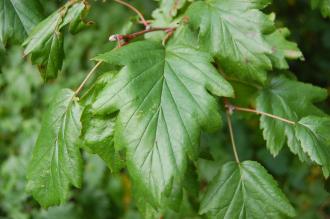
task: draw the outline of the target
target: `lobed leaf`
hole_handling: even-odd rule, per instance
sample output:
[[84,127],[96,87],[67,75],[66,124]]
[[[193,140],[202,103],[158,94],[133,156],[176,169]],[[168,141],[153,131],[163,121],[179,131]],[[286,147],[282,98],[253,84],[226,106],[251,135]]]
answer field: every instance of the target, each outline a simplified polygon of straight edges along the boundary
[[310,158],[318,164],[322,166],[324,175],[325,177],[329,177],[330,171],[330,131],[329,133],[330,127],[330,118],[328,117],[307,116],[303,118],[299,121],[295,130],[295,133],[301,144],[302,149],[308,154]]
[[234,162],[228,162],[223,166],[221,171],[212,181],[208,187],[205,195],[202,199],[200,209],[200,213],[203,214],[208,213],[210,218],[222,218],[226,219],[251,218],[259,219],[270,218],[284,218],[285,216],[294,217],[295,215],[295,211],[285,196],[279,188],[276,182],[259,163],[252,161],[245,161],[238,164]]
[[79,138],[81,130],[81,125],[80,121],[81,111],[79,104],[75,100],[75,93],[68,89],[63,89],[55,96],[43,118],[41,130],[32,154],[32,158],[29,164],[27,176],[28,181],[27,185],[27,189],[42,206],[46,207],[63,203],[68,197],[70,184],[80,188],[82,181],[82,159],[79,148]]
[[181,184],[187,167],[188,157],[196,158],[201,128],[210,130],[217,128],[220,123],[220,116],[215,98],[211,94],[221,96],[233,96],[233,91],[229,83],[220,76],[211,64],[212,59],[208,54],[180,44],[170,44],[164,47],[159,42],[143,41],[130,44],[122,48],[100,55],[95,59],[124,66],[115,78],[101,92],[92,106],[96,114],[110,114],[119,110],[116,123],[115,146],[119,149],[125,148],[128,169],[136,187],[152,205],[160,205],[163,199],[172,193],[174,185]]
[[212,0],[210,1],[196,1],[189,7],[186,14],[189,18],[189,25],[195,30],[199,30],[199,43],[207,51],[211,51],[217,58],[221,67],[227,73],[244,80],[250,80],[262,83],[266,81],[266,72],[272,68],[271,62],[268,56],[272,52],[271,47],[264,39],[264,34],[273,30],[273,21],[259,10],[267,6],[271,2],[268,0],[233,0],[229,1],[225,0]]
[[[323,116],[325,115],[321,110],[314,106],[314,103],[324,100],[327,96],[327,91],[324,89],[300,82],[289,79],[283,76],[279,76],[272,79],[268,85],[261,91],[257,99],[257,109],[260,111],[265,112],[288,119],[297,123],[302,118],[309,115]],[[267,147],[274,156],[276,156],[282,148],[286,142],[292,152],[298,155],[302,161],[307,159],[306,155],[299,139],[296,134],[296,125],[292,125],[263,115],[260,118],[261,127],[263,130],[263,135],[267,143]]]
[[71,2],[69,2],[40,23],[34,28],[29,36],[22,45],[25,46],[24,54],[27,55],[31,54],[31,59],[33,64],[37,64],[42,75],[45,80],[55,79],[60,71],[61,71],[64,57],[63,40],[63,35],[61,32],[62,28],[70,23],[75,21],[80,18],[81,14],[88,9],[84,2],[78,2],[72,5],[68,4]]
[[28,0],[30,1],[22,0],[0,0],[0,39],[5,47],[8,42],[21,43],[26,37],[30,32],[35,25],[41,21],[43,17],[42,14],[42,8],[38,0]]
[[288,63],[287,63],[286,59],[297,59],[304,60],[304,57],[302,53],[299,49],[296,43],[287,40],[286,38],[290,35],[290,31],[286,28],[280,28],[265,37],[266,40],[272,48],[272,54],[270,55],[269,56],[272,62],[273,66],[279,69],[288,69],[289,67]]

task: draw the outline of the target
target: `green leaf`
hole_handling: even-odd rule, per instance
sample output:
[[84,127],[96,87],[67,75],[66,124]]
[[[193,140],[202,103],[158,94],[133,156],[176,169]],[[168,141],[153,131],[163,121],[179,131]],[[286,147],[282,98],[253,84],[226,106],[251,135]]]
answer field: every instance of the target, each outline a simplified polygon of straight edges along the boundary
[[260,219],[269,218],[284,218],[284,216],[295,217],[295,211],[285,196],[278,187],[276,182],[259,163],[252,161],[245,161],[239,164],[232,162],[228,162],[223,166],[221,171],[213,180],[209,186],[206,193],[201,202],[200,213],[203,214],[207,213],[212,218],[229,218],[227,219],[250,218]]
[[329,129],[330,131],[330,117],[325,117],[309,116],[301,119],[298,123],[296,129],[296,135],[299,140],[304,151],[308,154],[310,158],[318,164],[322,166],[325,177],[329,177],[330,171],[330,134]]
[[5,46],[9,41],[15,43],[21,43],[30,32],[34,26],[42,20],[42,8],[38,0],[28,0],[30,1],[22,0],[0,0],[0,39]]
[[104,161],[107,165],[111,171],[116,172],[123,166],[121,163],[121,159],[118,153],[116,153],[114,146],[114,141],[113,141],[115,121],[116,119],[113,115],[107,116],[97,116],[93,114],[88,106],[84,111],[81,119],[83,127],[82,133],[83,145],[85,149],[92,153],[99,155]]
[[311,0],[311,4],[313,9],[318,8],[320,9],[321,13],[324,17],[330,17],[330,1],[328,0]]
[[297,59],[304,60],[303,54],[302,53],[299,49],[296,43],[287,40],[286,38],[290,35],[290,31],[286,28],[281,28],[279,29],[278,29],[274,32],[266,36],[266,40],[272,47],[272,54],[269,56],[273,64],[273,66],[279,69],[288,69],[289,67],[288,63],[287,63],[286,59]]
[[130,44],[122,48],[100,55],[96,59],[115,64],[124,65],[120,72],[102,91],[93,105],[96,114],[110,114],[119,110],[116,123],[115,138],[115,145],[117,149],[125,148],[128,168],[134,183],[138,189],[153,205],[160,204],[163,197],[172,192],[172,184],[181,183],[187,167],[188,156],[196,159],[201,128],[211,130],[220,126],[220,116],[215,98],[210,93],[219,96],[233,96],[233,90],[229,83],[222,78],[211,64],[212,60],[208,53],[201,52],[189,47],[176,44],[169,44],[164,48],[159,42],[143,41]]
[[264,14],[259,10],[267,6],[271,2],[268,0],[248,0],[244,1],[238,0],[212,0],[208,1],[198,1],[193,3],[188,9],[186,14],[189,18],[189,25],[194,29],[199,31],[199,35],[200,43],[207,51],[211,51],[219,60],[220,65],[226,73],[242,79],[259,82],[265,82],[267,70],[272,68],[271,62],[268,56],[271,52],[271,46],[264,40],[264,34],[273,29],[273,23],[269,17]]
[[81,114],[81,110],[79,105],[75,99],[75,93],[68,89],[63,89],[55,96],[43,118],[42,126],[32,155],[32,159],[29,164],[27,176],[28,180],[27,189],[42,206],[46,207],[63,203],[68,197],[70,184],[80,188],[82,180],[82,158],[80,152],[78,142],[81,130],[80,118]]
[[90,106],[94,103],[97,97],[100,92],[104,88],[106,84],[112,82],[114,75],[118,72],[108,72],[103,74],[102,74],[81,100],[86,106],[83,112],[81,120],[83,128],[82,129],[82,136],[84,149],[86,149],[90,152],[98,155],[104,160],[107,165],[113,172],[117,172],[123,165],[122,159],[116,151],[115,151],[113,138],[114,136],[114,128],[116,119],[115,115],[106,115],[104,116],[94,115],[92,111]]
[[61,70],[64,57],[63,40],[63,34],[61,33],[61,29],[71,22],[76,21],[87,8],[86,4],[82,2],[73,4],[69,2],[40,23],[34,28],[29,36],[22,45],[25,46],[24,54],[27,55],[31,54],[31,59],[33,64],[37,64],[42,75],[45,80],[55,79],[57,75]]
[[81,98],[80,101],[82,105],[86,107],[92,104],[96,101],[97,97],[102,90],[103,90],[106,85],[112,81],[114,77],[118,72],[119,71],[109,71],[100,75],[95,82]]
[[[57,76],[62,67],[64,54],[63,41],[64,43],[63,34],[59,32],[54,32],[47,41],[42,48],[35,49],[31,56],[31,59],[34,64],[38,63],[39,72],[40,70],[41,75],[45,81],[53,79],[56,79]],[[47,56],[45,55],[48,54]]]
[[[327,96],[327,91],[324,89],[300,82],[288,79],[283,76],[272,78],[269,83],[260,93],[257,99],[257,110],[268,113],[288,119],[292,121],[297,122],[303,117],[310,115],[323,115],[325,114],[312,104],[324,100]],[[260,119],[261,127],[263,130],[263,135],[267,143],[267,147],[274,156],[276,156],[282,148],[286,141],[291,151],[299,156],[301,160],[305,160],[306,158],[305,154],[295,134],[295,126],[284,122],[262,115]]]

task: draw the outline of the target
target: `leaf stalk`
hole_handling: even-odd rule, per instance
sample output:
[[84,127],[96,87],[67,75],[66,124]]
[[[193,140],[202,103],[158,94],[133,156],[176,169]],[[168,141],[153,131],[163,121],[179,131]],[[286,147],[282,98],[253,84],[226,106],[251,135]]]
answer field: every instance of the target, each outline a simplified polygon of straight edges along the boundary
[[133,39],[137,37],[145,34],[151,32],[159,31],[163,31],[167,33],[171,33],[176,30],[176,27],[164,27],[166,28],[159,27],[155,27],[153,28],[152,28],[144,30],[129,34],[122,35],[120,34],[111,35],[109,38],[110,41],[115,41],[126,40],[128,41]]
[[279,120],[286,123],[293,125],[297,124],[295,122],[282,117],[278,116],[268,113],[264,112],[249,108],[245,108],[236,106],[231,104],[227,102],[225,103],[225,107],[231,111],[237,111],[248,112],[253,113],[259,115],[263,115],[274,119]]
[[102,64],[102,61],[98,61],[100,62],[97,62],[95,66],[92,68],[83,81],[76,90],[75,92],[75,96],[77,96],[83,88],[85,84],[86,84],[89,79],[100,65]]
[[232,148],[235,159],[237,163],[241,163],[240,162],[238,155],[235,141],[234,136],[233,127],[232,129],[231,113],[230,109],[227,108],[226,112],[228,128],[229,128],[229,132],[231,140]]

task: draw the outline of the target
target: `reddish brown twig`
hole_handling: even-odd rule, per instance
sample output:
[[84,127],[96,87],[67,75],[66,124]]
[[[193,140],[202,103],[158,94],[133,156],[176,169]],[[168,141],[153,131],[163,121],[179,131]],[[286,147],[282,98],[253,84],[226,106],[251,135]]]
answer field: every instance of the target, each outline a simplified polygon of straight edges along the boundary
[[129,43],[129,41],[137,37],[145,34],[151,32],[159,31],[163,31],[167,33],[167,34],[164,39],[165,39],[165,42],[173,33],[176,29],[176,27],[171,27],[163,28],[159,27],[156,27],[152,28],[144,30],[129,34],[121,35],[123,34],[115,34],[110,36],[109,39],[111,41],[117,41],[118,43],[118,47],[121,47]]
[[151,32],[159,31],[163,31],[169,33],[167,32],[172,32],[176,29],[175,27],[171,28],[163,28],[155,27],[145,30],[139,31],[134,33],[122,35],[123,34],[115,34],[110,36],[109,39],[110,41],[127,40],[131,40],[137,37],[145,34]]
[[165,46],[165,45],[168,40],[173,34],[175,30],[175,29],[172,30],[167,32],[167,33],[163,39],[162,42],[163,45]]

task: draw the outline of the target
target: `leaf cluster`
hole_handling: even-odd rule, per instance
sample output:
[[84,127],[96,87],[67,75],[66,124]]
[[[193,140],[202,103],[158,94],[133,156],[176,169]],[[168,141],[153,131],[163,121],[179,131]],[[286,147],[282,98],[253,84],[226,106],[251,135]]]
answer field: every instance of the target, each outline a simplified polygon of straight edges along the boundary
[[[117,35],[119,47],[95,56],[94,60],[107,64],[105,73],[101,74],[88,91],[79,99],[79,93],[85,82],[75,91],[65,88],[56,93],[43,117],[41,127],[27,170],[27,190],[44,207],[65,203],[70,198],[70,186],[81,188],[83,180],[83,159],[81,149],[100,156],[114,174],[126,168],[133,185],[132,191],[139,209],[144,216],[152,218],[171,215],[172,212],[179,212],[188,206],[199,208],[198,214],[212,218],[274,218],[295,217],[295,210],[270,174],[258,162],[249,160],[224,163],[210,181],[204,190],[199,189],[202,173],[198,170],[202,156],[200,144],[201,133],[219,130],[222,124],[223,105],[228,115],[227,123],[231,126],[231,113],[242,110],[260,114],[260,126],[268,151],[276,157],[285,146],[302,161],[315,163],[321,166],[325,177],[330,175],[330,117],[314,104],[327,99],[327,90],[312,85],[300,82],[289,72],[288,60],[305,58],[295,42],[288,41],[290,32],[286,27],[277,28],[275,14],[265,14],[264,9],[270,4],[269,0],[239,0],[181,1],[161,0],[153,15],[153,19],[145,31],[145,38],[135,39],[141,32],[130,35]],[[10,37],[15,41],[20,41],[29,35],[23,43],[25,55],[30,55],[33,64],[37,64],[44,81],[55,79],[62,68],[64,57],[64,39],[63,30],[67,25],[70,32],[76,33],[87,25],[83,19],[89,7],[86,1],[70,1],[39,23],[37,7],[30,8],[21,1],[8,1],[0,9],[0,16],[18,16],[20,22],[16,25],[2,22],[1,40],[5,45]],[[322,8],[323,15],[328,16],[323,1],[312,1],[313,6]],[[232,105],[227,101],[248,104],[253,110]],[[26,24],[25,12],[32,16],[31,24]],[[234,152],[237,157],[233,133],[230,131]],[[247,86],[254,95],[244,92]],[[155,35],[154,30],[164,31]],[[118,36],[125,40],[122,45]],[[11,14],[5,14],[4,10],[9,10]],[[6,17],[9,21],[18,20]],[[19,7],[27,8],[23,12]],[[12,27],[18,28],[13,32]]]

